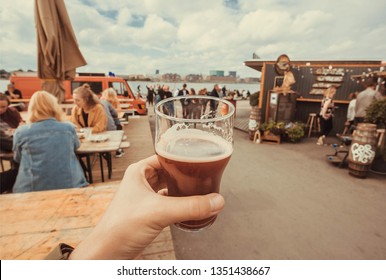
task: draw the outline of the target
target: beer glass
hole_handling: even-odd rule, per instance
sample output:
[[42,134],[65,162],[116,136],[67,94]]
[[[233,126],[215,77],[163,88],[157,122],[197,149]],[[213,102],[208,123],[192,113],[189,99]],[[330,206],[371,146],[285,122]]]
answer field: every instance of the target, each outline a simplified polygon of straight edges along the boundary
[[[203,195],[215,192],[219,192],[222,175],[233,151],[233,127],[235,108],[232,103],[226,100],[208,96],[196,95],[188,95],[168,98],[157,103],[155,107],[156,121],[155,148],[158,158],[165,173],[168,191],[168,195],[177,197],[186,196]],[[186,221],[176,224],[178,228],[188,231],[199,231],[211,225],[215,221],[216,215],[206,219]]]

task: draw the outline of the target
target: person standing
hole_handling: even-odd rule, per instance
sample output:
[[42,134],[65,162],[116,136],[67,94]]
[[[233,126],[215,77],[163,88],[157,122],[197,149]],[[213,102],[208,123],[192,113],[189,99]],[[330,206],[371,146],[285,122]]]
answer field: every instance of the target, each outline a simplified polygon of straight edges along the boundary
[[141,87],[139,84],[137,87],[137,99],[141,99],[142,98],[141,91]]
[[80,146],[80,142],[75,129],[74,125],[67,121],[65,116],[56,99],[53,95],[45,91],[37,91],[32,95],[29,106],[27,124],[17,128],[14,134],[13,148],[14,154],[14,160],[20,164],[18,174],[13,189],[14,192],[24,192],[83,187],[88,184],[75,152]]
[[[189,104],[187,100],[185,99],[181,99],[181,104],[183,111],[183,118],[186,118],[188,115],[188,108]],[[178,92],[178,96],[185,96],[189,94],[188,90],[187,89],[187,85],[185,84],[184,83],[182,89]]]
[[[173,95],[168,85],[164,85],[163,88],[163,99],[165,99],[173,97]],[[167,103],[167,107],[168,111],[167,114],[171,116],[174,116],[174,107],[173,102],[169,102]]]
[[321,133],[319,139],[318,137],[317,145],[323,145],[326,137],[331,131],[333,127],[334,105],[333,98],[336,92],[336,88],[334,86],[330,86],[330,87],[326,89],[324,93],[324,97],[321,104],[320,116],[321,124]]
[[357,100],[355,106],[355,115],[354,124],[356,125],[359,123],[364,122],[367,107],[374,101],[372,100],[379,100],[383,97],[382,96],[379,92],[375,90],[376,86],[376,80],[373,78],[368,78],[365,83],[366,89],[359,93],[357,97]]
[[149,105],[154,106],[154,102],[153,99],[154,101],[155,92],[152,85],[148,85],[146,86],[148,91],[147,96],[147,101]]
[[[201,106],[201,115],[205,115],[208,101],[207,99],[199,99],[199,102]],[[198,95],[205,96],[207,95],[207,90],[208,89],[204,88],[200,90],[199,91]]]
[[352,134],[355,116],[356,97],[357,97],[358,92],[354,92],[349,94],[350,101],[348,106],[347,115],[347,119],[345,123],[345,129],[343,135],[350,135]]
[[[218,98],[220,97],[221,88],[220,87],[218,84],[215,84],[213,89],[210,94],[210,96]],[[217,102],[214,100],[210,100],[210,111],[214,112],[215,111],[217,110],[218,102]]]

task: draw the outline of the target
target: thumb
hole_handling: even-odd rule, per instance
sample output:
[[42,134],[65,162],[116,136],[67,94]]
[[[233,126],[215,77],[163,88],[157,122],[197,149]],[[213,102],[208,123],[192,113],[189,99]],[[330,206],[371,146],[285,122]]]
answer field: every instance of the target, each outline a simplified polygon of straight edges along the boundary
[[224,208],[225,202],[223,196],[217,193],[211,193],[211,194],[195,196],[181,197],[162,197],[167,201],[163,201],[162,213],[161,214],[166,225],[167,226],[171,224],[189,220],[199,220],[203,219],[208,218],[217,214]]

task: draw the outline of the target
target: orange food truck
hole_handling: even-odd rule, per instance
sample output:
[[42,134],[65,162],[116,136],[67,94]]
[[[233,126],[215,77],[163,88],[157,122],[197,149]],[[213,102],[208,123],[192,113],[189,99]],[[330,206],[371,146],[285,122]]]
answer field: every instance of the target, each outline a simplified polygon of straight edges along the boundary
[[[74,89],[86,83],[90,85],[91,89],[96,93],[100,93],[104,90],[110,87],[114,88],[122,102],[131,104],[130,108],[137,114],[142,115],[147,115],[146,101],[135,97],[127,81],[122,78],[118,77],[107,76],[103,74],[93,73],[78,73],[73,81],[64,81],[65,93],[65,100],[70,103],[73,98],[72,93]],[[22,93],[24,99],[30,98],[34,92],[42,89],[43,80],[37,77],[37,72],[14,72],[10,78],[10,82],[14,84],[16,89],[19,89]]]

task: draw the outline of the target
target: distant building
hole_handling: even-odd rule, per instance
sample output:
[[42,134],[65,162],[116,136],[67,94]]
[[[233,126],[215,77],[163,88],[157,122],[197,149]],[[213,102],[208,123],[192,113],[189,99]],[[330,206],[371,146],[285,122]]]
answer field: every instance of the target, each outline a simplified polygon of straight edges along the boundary
[[260,78],[254,77],[246,77],[245,79],[244,77],[244,82],[249,83],[256,83],[260,82]]
[[155,75],[159,75],[160,72],[159,69],[156,69],[155,71]]
[[230,77],[237,77],[237,71],[230,71],[228,72]]
[[187,82],[202,82],[203,80],[203,76],[200,74],[188,74],[190,75],[186,75],[184,80]]
[[210,76],[224,77],[224,71],[220,70],[210,70],[209,75],[210,73]]
[[179,74],[173,73],[167,73],[162,75],[162,80],[166,82],[180,82],[181,80],[181,76]]

